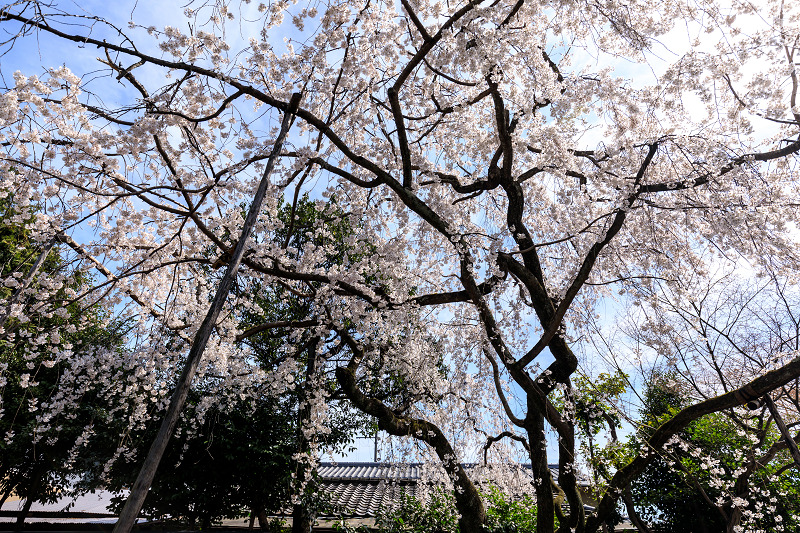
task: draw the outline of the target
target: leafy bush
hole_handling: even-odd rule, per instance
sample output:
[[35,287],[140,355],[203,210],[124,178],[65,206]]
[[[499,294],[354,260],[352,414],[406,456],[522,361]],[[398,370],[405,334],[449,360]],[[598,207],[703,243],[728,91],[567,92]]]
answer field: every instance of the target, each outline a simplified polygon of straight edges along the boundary
[[418,533],[458,533],[458,515],[453,496],[441,489],[437,489],[432,495],[429,502],[424,503],[407,493],[403,493],[398,506],[390,509],[380,509],[376,518],[376,526],[381,533],[397,533],[411,531]]
[[491,533],[533,533],[536,529],[536,505],[534,499],[527,494],[515,499],[508,496],[495,487],[491,487],[489,491],[483,495],[487,503],[487,513],[486,530]]
[[[441,489],[434,492],[429,502],[424,503],[407,493],[403,494],[397,506],[390,508],[382,508],[378,511],[375,527],[379,533],[459,533],[458,516],[453,496]],[[536,507],[534,499],[527,494],[519,498],[511,498],[493,486],[488,492],[483,494],[487,505],[485,531],[489,533],[534,533],[536,528]],[[349,525],[343,521],[334,527],[341,533],[358,533],[369,529],[363,526],[357,528]]]

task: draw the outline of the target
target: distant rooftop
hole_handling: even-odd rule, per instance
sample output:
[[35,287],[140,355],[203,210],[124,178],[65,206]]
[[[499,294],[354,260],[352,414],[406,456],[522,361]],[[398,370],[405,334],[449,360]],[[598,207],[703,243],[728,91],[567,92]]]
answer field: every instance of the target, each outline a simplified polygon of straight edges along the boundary
[[389,481],[394,480],[399,481],[418,480],[420,476],[420,464],[392,464],[368,462],[346,462],[330,463],[324,462],[319,465],[318,474],[326,481],[364,481],[368,480],[381,481]]
[[[319,474],[325,481],[413,481],[420,479],[421,463],[392,463],[370,462],[322,462],[319,466]],[[548,466],[555,480],[558,481],[558,464],[549,464]],[[473,463],[468,463],[463,465],[466,471],[481,466]],[[578,485],[588,484],[588,480],[584,476],[578,475]],[[531,464],[516,464],[521,468],[527,470],[531,468]]]
[[[321,478],[321,489],[335,508],[339,510],[339,516],[358,518],[375,517],[380,507],[387,507],[398,501],[403,493],[413,497],[417,495],[417,483],[421,479],[422,465],[417,463],[336,462],[338,463],[322,462],[319,466],[318,472]],[[547,465],[556,481],[558,478],[558,464]],[[578,485],[586,487],[588,480],[579,476]],[[522,469],[529,470],[531,464],[518,464]],[[464,468],[468,470],[480,465],[464,464]]]

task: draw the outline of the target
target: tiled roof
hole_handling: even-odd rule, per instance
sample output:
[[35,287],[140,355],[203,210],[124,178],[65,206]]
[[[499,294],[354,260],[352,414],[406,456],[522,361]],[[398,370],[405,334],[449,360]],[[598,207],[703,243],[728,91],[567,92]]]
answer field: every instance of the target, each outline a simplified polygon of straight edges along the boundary
[[360,517],[374,517],[381,507],[386,507],[399,500],[404,491],[411,496],[416,496],[416,484],[420,477],[420,464],[391,464],[352,462],[342,462],[338,463],[320,463],[318,473],[322,479],[322,490],[325,496],[341,516]]
[[[420,478],[421,465],[414,463],[404,463],[393,464],[362,462],[340,462],[338,463],[320,463],[318,473],[324,480],[349,481],[381,480],[414,481]],[[558,480],[558,464],[549,464],[548,466],[556,483]],[[578,475],[578,486],[589,484],[584,476]],[[469,470],[478,466],[474,464],[464,464],[465,469]],[[531,464],[519,464],[522,469],[529,470]]]
[[338,481],[372,480],[376,481],[387,480],[407,481],[420,479],[420,464],[393,464],[346,462],[340,463],[321,463],[318,470],[319,475],[325,480]]
[[333,481],[323,481],[322,485],[325,494],[339,516],[348,517],[375,517],[380,507],[389,507],[395,502],[399,501],[404,492],[410,496],[416,496],[416,483],[402,484],[383,481],[368,481],[360,480],[343,482]]
[[[321,491],[334,508],[338,516],[347,517],[374,517],[381,506],[385,507],[399,500],[403,492],[415,497],[417,483],[420,479],[421,464],[393,464],[340,462],[342,463],[320,463],[318,470],[321,480]],[[558,476],[558,465],[548,465],[556,481]],[[529,470],[531,465],[519,465],[525,470]],[[585,485],[585,480],[579,478],[578,485]],[[464,465],[466,469],[476,468],[476,465]]]

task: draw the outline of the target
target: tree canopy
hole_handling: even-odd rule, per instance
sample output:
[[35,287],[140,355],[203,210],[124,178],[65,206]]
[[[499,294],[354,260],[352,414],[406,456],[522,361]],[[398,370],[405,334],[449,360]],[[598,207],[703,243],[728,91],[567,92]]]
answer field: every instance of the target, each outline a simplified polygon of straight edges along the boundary
[[[376,420],[379,429],[404,438],[440,467],[431,471],[453,488],[461,533],[479,532],[487,520],[483,500],[462,463],[485,449],[493,460],[526,458],[532,465],[537,509],[536,532],[595,532],[612,516],[633,482],[707,416],[727,416],[750,439],[776,438],[768,447],[791,470],[800,465],[797,447],[799,354],[795,305],[799,244],[795,226],[800,120],[795,52],[800,41],[800,5],[779,0],[632,2],[349,0],[311,4],[193,1],[165,27],[144,22],[140,6],[107,13],[64,2],[16,1],[0,9],[6,58],[32,55],[25,72],[5,72],[0,100],[1,190],[13,190],[19,205],[39,208],[32,229],[38,243],[57,237],[97,280],[74,298],[100,302],[136,325],[127,359],[140,361],[129,387],[118,388],[132,407],[132,423],[142,424],[152,403],[167,404],[166,388],[204,328],[214,327],[195,377],[221,376],[218,395],[243,399],[268,388],[278,394],[291,388],[305,349],[313,345],[315,366],[336,379],[337,391],[322,386],[307,396],[308,434],[328,432],[326,407],[336,394]],[[649,370],[663,363],[688,383],[684,399],[627,451],[609,459],[595,516],[585,516],[576,483],[581,437],[598,435],[575,417],[608,412],[607,424],[636,420]],[[757,527],[760,513],[735,479],[710,471],[731,530]],[[264,322],[242,329],[241,309],[259,315],[259,292],[275,288],[308,301],[308,316],[294,321],[264,316]],[[276,366],[265,372],[241,342],[253,333],[288,327],[298,345]],[[219,281],[204,274],[230,262],[237,284],[253,291],[232,291],[216,315],[208,311]],[[305,194],[325,216],[302,228],[276,215],[287,201],[295,214]],[[554,491],[547,458],[547,431],[557,434],[558,483]],[[602,386],[609,375],[629,378],[628,394]],[[244,205],[259,214],[249,237]],[[53,276],[40,270],[37,284],[46,288]],[[354,231],[331,239],[344,220]],[[96,379],[111,383],[111,373],[102,369]],[[755,423],[745,404],[762,414]]]

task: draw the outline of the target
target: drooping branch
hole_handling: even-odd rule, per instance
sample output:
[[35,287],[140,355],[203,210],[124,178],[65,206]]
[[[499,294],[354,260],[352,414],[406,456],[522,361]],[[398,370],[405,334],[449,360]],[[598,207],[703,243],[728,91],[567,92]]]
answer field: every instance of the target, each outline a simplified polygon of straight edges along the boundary
[[319,325],[319,321],[316,319],[310,319],[297,321],[289,320],[269,322],[263,323],[248,329],[236,336],[235,340],[238,342],[257,334],[268,330],[282,328],[293,328],[302,329]]
[[505,431],[495,436],[488,436],[486,444],[483,447],[483,453],[484,465],[487,465],[487,457],[488,451],[494,443],[506,438],[514,440],[521,443],[526,451],[530,452],[530,447],[526,439],[509,431]]
[[735,169],[754,161],[765,162],[771,161],[788,157],[788,156],[800,153],[800,140],[796,140],[781,148],[764,152],[760,152],[745,154],[734,158],[729,162],[720,168],[716,173],[708,172],[693,179],[680,182],[659,183],[642,185],[640,188],[641,194],[659,193],[689,189],[699,187],[710,183],[712,179],[721,177],[729,173]]
[[421,440],[432,447],[441,461],[445,470],[455,485],[454,497],[461,516],[459,521],[460,529],[468,533],[481,533],[485,519],[485,510],[478,491],[467,475],[463,467],[457,460],[457,454],[440,428],[427,420],[397,414],[380,400],[366,395],[359,389],[356,380],[357,361],[364,359],[358,344],[347,332],[340,330],[338,332],[353,351],[354,355],[347,367],[336,367],[335,374],[338,383],[347,398],[360,410],[376,418],[380,429],[392,435],[412,437]]
[[14,292],[11,297],[6,303],[6,308],[0,316],[0,331],[12,313],[13,308],[19,301],[36,277],[45,260],[51,251],[57,239],[54,237],[46,242],[42,250],[32,266],[30,268],[23,281]]
[[[525,427],[525,421],[516,416],[510,406],[500,380],[499,369],[496,359],[489,353],[485,353],[485,357],[489,360],[492,367],[494,386],[495,384],[495,390],[507,416],[511,422],[519,427]],[[491,443],[490,441],[484,449],[484,458],[488,447]],[[526,444],[526,449],[530,449]]]
[[637,512],[629,489],[626,488],[622,494],[622,499],[625,505],[625,507],[632,524],[636,527],[639,533],[652,533],[652,532],[647,525],[641,518]]
[[[413,297],[412,302],[420,306],[439,305],[469,301],[471,297],[466,289],[464,290],[439,293],[434,293]],[[505,276],[494,275],[485,281],[477,285],[479,294],[488,295],[493,291],[496,285],[505,279]]]
[[[95,269],[103,275],[111,283],[117,283],[121,279],[113,273],[101,262],[87,251],[85,248],[63,232],[59,232],[55,235],[58,241],[64,243],[76,252],[83,258],[93,264]],[[165,316],[163,312],[155,308],[152,304],[147,302],[138,294],[128,287],[123,290],[133,301],[144,309],[153,317],[163,322]],[[180,329],[164,322],[164,326],[171,330],[176,332],[185,342],[190,343],[191,339]]]

